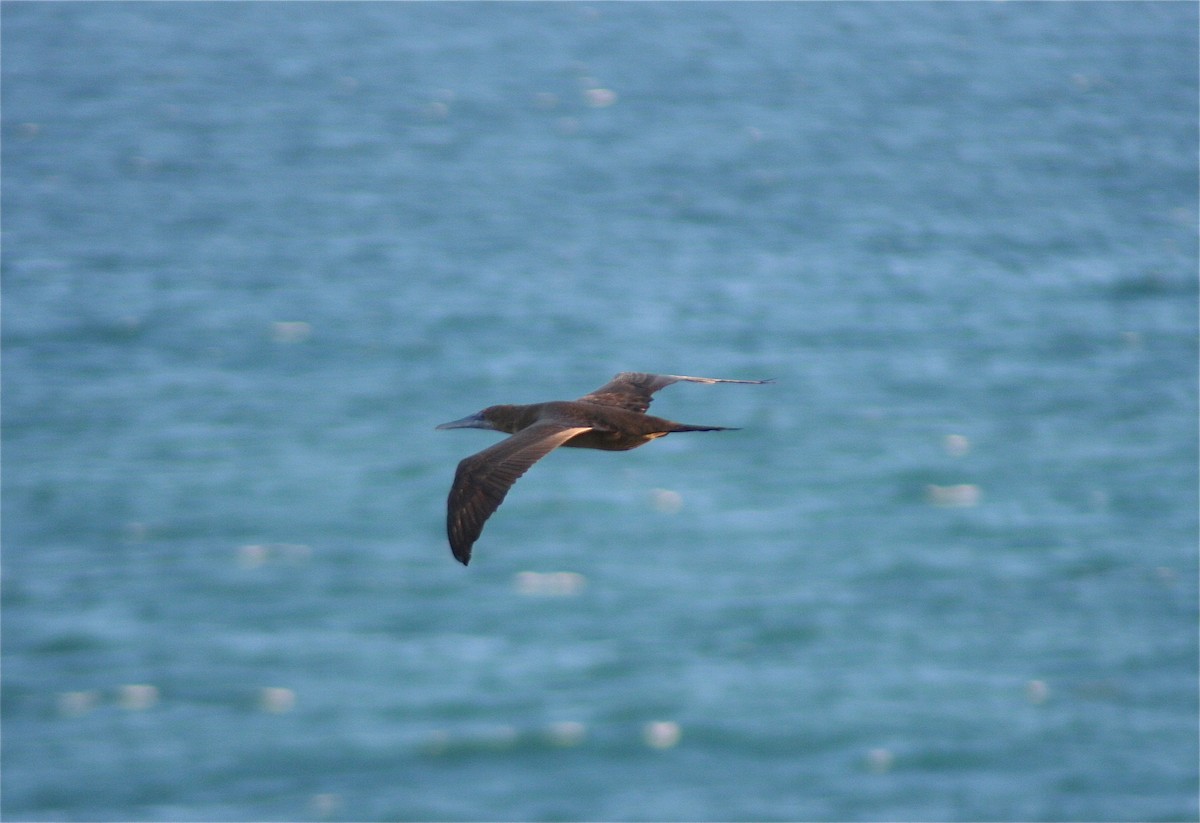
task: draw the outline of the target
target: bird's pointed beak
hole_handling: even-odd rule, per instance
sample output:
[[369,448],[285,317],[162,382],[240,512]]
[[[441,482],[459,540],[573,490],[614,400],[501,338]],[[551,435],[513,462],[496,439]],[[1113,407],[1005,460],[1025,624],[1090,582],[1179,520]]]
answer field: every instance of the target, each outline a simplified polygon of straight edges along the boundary
[[481,412],[457,420],[437,425],[436,429],[441,430],[463,428],[478,428],[491,430],[495,428],[492,423],[485,418]]

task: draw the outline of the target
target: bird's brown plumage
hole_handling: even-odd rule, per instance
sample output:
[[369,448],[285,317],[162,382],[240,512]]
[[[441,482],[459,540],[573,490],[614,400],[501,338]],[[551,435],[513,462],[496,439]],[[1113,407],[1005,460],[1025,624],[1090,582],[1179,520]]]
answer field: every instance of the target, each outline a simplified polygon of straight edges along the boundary
[[645,414],[656,391],[675,382],[763,384],[770,380],[736,380],[627,372],[616,375],[609,383],[575,401],[554,401],[534,404],[492,406],[466,418],[439,426],[438,428],[483,428],[509,433],[511,437],[460,461],[448,499],[447,530],[452,553],[464,566],[469,562],[473,545],[479,537],[488,518],[495,512],[514,483],[538,460],[559,446],[626,451],[672,432],[726,430],[726,427],[686,425]]

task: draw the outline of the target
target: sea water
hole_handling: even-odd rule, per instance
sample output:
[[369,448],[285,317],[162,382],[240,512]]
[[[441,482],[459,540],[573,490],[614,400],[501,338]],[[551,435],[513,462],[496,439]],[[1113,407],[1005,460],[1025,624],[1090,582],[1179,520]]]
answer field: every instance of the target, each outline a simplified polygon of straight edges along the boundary
[[[1197,6],[1184,3],[958,4],[5,3],[3,7],[3,816],[15,820],[1191,820],[1197,819]],[[444,499],[458,460],[496,441],[493,433],[433,429],[492,403],[576,398],[625,370],[776,380],[772,386],[674,384],[655,397],[655,414],[739,431],[675,435],[628,454],[557,450],[523,477],[483,534],[469,569],[453,561],[444,538]]]

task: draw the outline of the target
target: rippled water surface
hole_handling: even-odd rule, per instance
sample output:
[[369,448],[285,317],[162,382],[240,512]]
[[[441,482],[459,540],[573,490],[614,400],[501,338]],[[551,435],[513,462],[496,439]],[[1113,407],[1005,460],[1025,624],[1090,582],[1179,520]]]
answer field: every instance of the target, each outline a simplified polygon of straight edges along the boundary
[[[1197,13],[1195,4],[199,4],[3,4],[3,815],[10,820],[1193,820],[1197,818]],[[778,380],[769,386],[675,384],[656,397],[657,414],[741,431],[674,435],[631,453],[556,451],[525,476],[483,535],[469,569],[452,561],[443,534],[445,497],[457,460],[495,441],[491,433],[432,429],[491,403],[579,397],[623,369]]]

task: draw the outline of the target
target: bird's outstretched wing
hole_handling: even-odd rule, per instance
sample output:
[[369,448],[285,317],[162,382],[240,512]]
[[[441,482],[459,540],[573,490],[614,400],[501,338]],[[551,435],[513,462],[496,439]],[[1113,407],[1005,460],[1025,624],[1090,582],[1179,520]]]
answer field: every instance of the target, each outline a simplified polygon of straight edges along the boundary
[[454,557],[466,566],[469,562],[473,545],[480,535],[487,520],[501,504],[512,485],[538,460],[576,435],[589,431],[590,427],[573,426],[551,421],[537,423],[480,452],[466,458],[459,463],[448,500],[447,532]]
[[673,375],[664,375],[630,372],[624,372],[617,375],[608,383],[596,390],[580,398],[579,401],[614,407],[645,414],[651,403],[652,395],[659,390],[676,382],[685,381],[710,384],[721,383],[763,384],[773,382],[769,380],[742,380]]

